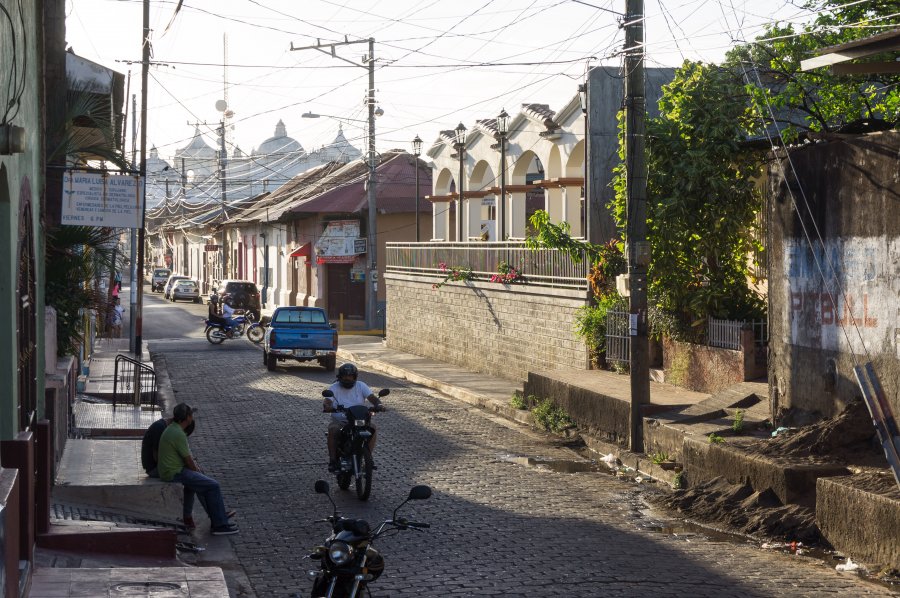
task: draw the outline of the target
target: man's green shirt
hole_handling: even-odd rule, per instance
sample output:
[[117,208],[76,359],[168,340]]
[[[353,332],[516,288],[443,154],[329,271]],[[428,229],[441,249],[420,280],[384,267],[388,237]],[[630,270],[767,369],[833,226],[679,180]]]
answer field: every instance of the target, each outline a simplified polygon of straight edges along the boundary
[[160,439],[158,454],[158,472],[161,480],[168,482],[185,467],[184,458],[191,455],[187,437],[179,423],[171,422],[163,433]]

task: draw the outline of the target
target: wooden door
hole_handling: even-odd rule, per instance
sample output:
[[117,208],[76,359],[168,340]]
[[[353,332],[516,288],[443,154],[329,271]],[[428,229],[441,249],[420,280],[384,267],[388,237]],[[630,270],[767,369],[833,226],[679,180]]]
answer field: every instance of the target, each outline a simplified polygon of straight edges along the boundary
[[351,264],[327,264],[328,301],[328,318],[337,321],[342,313],[346,319],[365,319],[365,282],[352,282],[350,274]]

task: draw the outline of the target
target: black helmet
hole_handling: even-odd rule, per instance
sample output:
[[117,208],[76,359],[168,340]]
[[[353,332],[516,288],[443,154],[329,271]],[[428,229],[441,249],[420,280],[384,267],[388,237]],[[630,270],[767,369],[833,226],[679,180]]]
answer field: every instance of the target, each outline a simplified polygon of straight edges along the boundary
[[[341,365],[337,373],[337,378],[341,385],[346,388],[351,388],[355,385],[358,375],[358,369],[353,363],[346,363]],[[353,379],[351,380],[344,380],[348,377]]]

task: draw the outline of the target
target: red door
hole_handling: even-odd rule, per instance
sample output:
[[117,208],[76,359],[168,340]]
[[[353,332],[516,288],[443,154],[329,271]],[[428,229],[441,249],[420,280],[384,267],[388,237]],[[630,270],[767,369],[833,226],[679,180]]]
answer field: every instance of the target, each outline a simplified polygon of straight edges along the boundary
[[328,316],[333,320],[338,320],[341,313],[347,319],[365,319],[365,282],[353,282],[350,277],[351,264],[327,264],[328,299]]

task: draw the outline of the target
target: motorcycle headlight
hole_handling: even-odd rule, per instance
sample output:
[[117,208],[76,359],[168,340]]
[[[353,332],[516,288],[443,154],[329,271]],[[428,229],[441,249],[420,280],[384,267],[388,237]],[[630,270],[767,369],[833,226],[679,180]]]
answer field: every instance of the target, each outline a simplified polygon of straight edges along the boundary
[[338,566],[346,565],[352,558],[353,554],[353,550],[351,546],[344,542],[336,541],[331,543],[328,549],[328,557],[331,562]]

